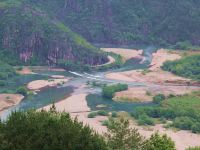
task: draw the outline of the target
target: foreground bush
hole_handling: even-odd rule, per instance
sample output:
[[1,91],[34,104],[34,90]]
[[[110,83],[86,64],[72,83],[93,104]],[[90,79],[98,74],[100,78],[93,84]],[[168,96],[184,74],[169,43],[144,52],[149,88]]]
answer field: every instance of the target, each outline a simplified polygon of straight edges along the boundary
[[30,111],[26,112],[13,112],[6,122],[0,123],[0,149],[3,150],[65,150],[69,149],[70,150],[106,150],[107,148],[103,138],[99,135],[94,132],[87,126],[83,126],[83,124],[71,119],[69,114],[65,113],[47,112],[43,112]]

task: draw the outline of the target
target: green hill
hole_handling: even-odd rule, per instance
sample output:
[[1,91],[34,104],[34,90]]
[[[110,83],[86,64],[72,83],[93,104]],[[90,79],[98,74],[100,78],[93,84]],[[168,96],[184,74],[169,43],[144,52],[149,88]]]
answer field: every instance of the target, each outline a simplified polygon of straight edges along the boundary
[[107,61],[106,55],[86,41],[83,37],[75,33],[68,27],[58,20],[39,8],[24,0],[15,0],[1,1],[0,2],[0,42],[0,47],[1,51],[0,58],[11,64],[17,65],[15,64],[40,65],[53,65],[57,64],[61,60],[74,62],[78,62],[82,64],[95,65],[103,63]]
[[128,44],[143,43],[150,44],[150,43],[163,45],[174,44],[181,42],[188,41],[194,45],[200,45],[200,32],[199,28],[200,24],[200,8],[199,10],[200,1],[196,0],[169,0],[165,1],[153,0],[148,1],[146,0],[85,0],[63,0],[55,1],[51,0],[47,1],[41,0],[30,0],[29,2],[36,5],[42,9],[46,10],[50,14],[54,16],[68,26],[74,31],[80,34],[91,42],[99,43],[124,44]]

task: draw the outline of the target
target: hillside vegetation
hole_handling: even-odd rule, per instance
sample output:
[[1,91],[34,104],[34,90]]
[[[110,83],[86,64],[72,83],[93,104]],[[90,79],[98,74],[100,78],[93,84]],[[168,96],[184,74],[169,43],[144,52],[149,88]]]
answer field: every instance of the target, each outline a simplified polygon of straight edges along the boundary
[[68,26],[74,31],[80,34],[91,42],[100,43],[125,44],[144,43],[151,43],[163,45],[174,44],[187,41],[194,45],[200,45],[200,32],[199,28],[200,24],[200,8],[199,10],[200,1],[196,0],[170,0],[164,1],[152,0],[148,1],[144,0],[83,0],[62,0],[58,1],[30,0],[29,2],[36,5],[42,9],[44,9]]
[[55,18],[51,16],[46,12],[25,0],[10,0],[6,1],[0,1],[0,40],[0,58],[5,61],[9,63],[14,65],[18,64],[19,65],[23,64],[30,65],[57,65],[60,60],[69,61],[83,64],[92,65],[97,65],[106,62],[107,58],[105,54],[93,46],[88,42],[81,36],[75,33],[67,26],[60,21]]
[[133,113],[133,116],[139,120],[144,118],[144,116],[149,117],[151,117],[148,119],[155,118],[160,118],[162,121],[166,119],[167,120],[171,120],[173,124],[168,124],[168,127],[174,127],[185,130],[190,130],[195,133],[200,133],[200,93],[198,92],[197,92],[190,95],[178,96],[170,98],[163,100],[158,104],[156,106],[152,106],[140,107]]
[[200,80],[200,55],[198,54],[199,55],[194,55],[185,57],[182,59],[174,61],[169,61],[165,62],[163,66],[162,67],[163,70],[169,71],[177,75],[196,80]]

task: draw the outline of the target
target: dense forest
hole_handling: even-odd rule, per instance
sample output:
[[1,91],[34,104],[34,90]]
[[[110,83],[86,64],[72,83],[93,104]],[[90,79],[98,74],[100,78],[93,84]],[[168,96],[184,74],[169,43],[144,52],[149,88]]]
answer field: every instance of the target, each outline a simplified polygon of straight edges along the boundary
[[199,38],[200,32],[199,28],[200,22],[200,11],[199,9],[200,1],[196,0],[169,0],[165,1],[153,0],[149,1],[143,0],[95,0],[60,0],[59,3],[54,1],[31,0],[32,3],[43,9],[44,9],[70,27],[74,31],[82,35],[91,42],[100,43],[128,44],[139,43],[150,43],[166,45],[169,44],[173,44],[180,42],[188,41],[195,45],[199,45],[200,43]]
[[75,0],[46,1],[42,0],[0,0],[0,48],[6,58],[2,57],[0,58],[9,60],[11,64],[45,65],[54,65],[61,61],[68,61],[67,66],[76,62],[76,65],[84,64],[91,65],[95,65],[103,63],[107,61],[106,55],[89,43],[121,44],[125,45],[134,44],[153,44],[166,46],[173,45],[180,45],[180,43],[189,43],[189,45],[200,45],[200,29],[200,11],[199,9],[200,1],[196,0],[173,0],[163,1],[153,0],[149,1],[143,0],[126,0],[122,1],[118,0]]
[[165,71],[169,71],[177,75],[196,80],[200,80],[200,56],[198,53],[197,55],[187,56],[179,60],[173,61],[169,61],[165,62],[163,66],[162,65],[162,69],[167,70]]

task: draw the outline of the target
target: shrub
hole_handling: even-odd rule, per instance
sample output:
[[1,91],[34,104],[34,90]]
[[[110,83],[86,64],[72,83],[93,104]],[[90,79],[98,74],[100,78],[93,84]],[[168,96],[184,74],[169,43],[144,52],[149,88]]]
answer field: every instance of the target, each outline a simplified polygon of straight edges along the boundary
[[27,96],[28,94],[28,90],[24,87],[19,87],[16,91],[16,93],[21,94],[24,96]]
[[195,133],[200,133],[200,123],[194,123],[191,127],[192,132]]
[[164,100],[166,99],[165,95],[161,94],[159,94],[153,97],[153,102],[157,104],[159,104]]
[[138,124],[141,125],[154,125],[155,124],[152,118],[151,118],[146,115],[141,115],[140,117],[139,115]]
[[110,115],[114,118],[116,118],[118,116],[117,112],[112,112],[112,115]]
[[6,84],[6,82],[1,80],[0,81],[0,86],[5,86]]
[[200,150],[200,147],[196,147],[192,148],[191,147],[185,150]]
[[103,116],[108,116],[108,112],[104,110],[99,110],[97,113],[98,115]]
[[95,118],[97,116],[97,112],[92,112],[88,114],[88,118]]
[[109,124],[109,120],[104,120],[102,123],[103,126],[108,126]]
[[173,123],[176,128],[179,128],[185,130],[190,130],[193,124],[193,119],[192,119],[188,117],[179,117],[175,118],[175,119]]
[[112,85],[103,87],[102,92],[103,96],[107,98],[113,98],[115,93],[116,92],[123,91],[128,89],[128,85],[126,84],[115,84],[117,85]]

